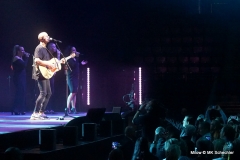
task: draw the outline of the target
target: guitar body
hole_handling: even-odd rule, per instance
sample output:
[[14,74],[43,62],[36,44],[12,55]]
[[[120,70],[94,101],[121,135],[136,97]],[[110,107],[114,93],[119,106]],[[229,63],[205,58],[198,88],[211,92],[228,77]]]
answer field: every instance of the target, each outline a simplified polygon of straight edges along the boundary
[[[38,66],[39,69],[41,73],[44,78],[49,79],[58,71],[61,70],[61,61],[56,58],[52,58],[52,59],[48,61],[44,61],[50,66],[55,66],[51,69],[46,68],[48,67],[42,66]],[[64,59],[66,61],[71,58],[75,57],[76,56],[75,53],[72,53],[72,54]]]
[[44,78],[49,79],[58,71],[61,70],[61,65],[60,61],[56,58],[52,58],[52,59],[48,61],[49,65],[53,65],[55,67],[52,69],[48,69],[48,68],[43,66],[39,66],[39,69],[41,73]]

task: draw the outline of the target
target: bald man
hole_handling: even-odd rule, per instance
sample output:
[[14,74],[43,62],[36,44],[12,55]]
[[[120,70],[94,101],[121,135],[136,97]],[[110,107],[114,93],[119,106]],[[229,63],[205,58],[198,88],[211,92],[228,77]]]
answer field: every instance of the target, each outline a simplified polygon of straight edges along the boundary
[[33,114],[32,114],[30,119],[34,119],[32,120],[39,119],[44,119],[48,118],[44,113],[46,107],[51,96],[52,92],[51,93],[50,80],[45,78],[44,78],[39,70],[38,66],[43,66],[49,68],[47,69],[51,69],[55,66],[53,66],[47,62],[52,58],[53,58],[51,54],[48,51],[46,47],[48,42],[50,41],[50,38],[46,32],[41,32],[38,36],[39,44],[35,49],[34,55],[33,70],[32,78],[37,81],[40,93],[35,103],[35,106]]

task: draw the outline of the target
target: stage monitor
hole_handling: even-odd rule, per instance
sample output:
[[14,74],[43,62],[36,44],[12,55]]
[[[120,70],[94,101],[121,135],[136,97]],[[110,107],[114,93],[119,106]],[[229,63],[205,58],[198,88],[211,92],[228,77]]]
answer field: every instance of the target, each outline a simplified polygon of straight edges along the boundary
[[113,113],[117,113],[121,114],[121,107],[113,107],[112,112]]
[[89,119],[91,123],[95,123],[99,124],[101,121],[105,113],[106,109],[107,108],[90,108],[87,113],[86,117]]

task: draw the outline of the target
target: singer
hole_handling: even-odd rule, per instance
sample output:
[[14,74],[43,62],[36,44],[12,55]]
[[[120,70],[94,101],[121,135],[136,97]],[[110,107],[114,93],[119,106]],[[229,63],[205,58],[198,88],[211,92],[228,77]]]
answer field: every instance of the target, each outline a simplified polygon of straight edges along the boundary
[[[68,60],[68,63],[72,71],[70,71],[65,65],[65,69],[68,71],[66,72],[67,78],[67,82],[70,92],[70,93],[67,99],[67,108],[65,108],[68,114],[72,113],[76,114],[76,105],[75,107],[76,101],[76,95],[78,91],[79,77],[79,57],[80,53],[76,51],[76,48],[72,46],[68,46],[66,50],[66,51],[65,55],[67,56],[71,54],[71,53],[75,53],[76,55],[77,56]],[[87,64],[87,61],[82,60],[81,63],[83,65]],[[71,107],[72,105],[72,109]]]
[[45,109],[52,94],[51,90],[50,81],[49,79],[45,79],[41,74],[38,68],[39,65],[52,69],[54,66],[51,66],[51,64],[47,63],[52,57],[48,51],[46,47],[47,44],[50,40],[50,38],[46,32],[40,32],[38,36],[38,40],[40,41],[39,45],[35,48],[33,66],[32,78],[37,81],[40,93],[35,103],[35,106],[33,114],[32,114],[30,119],[44,119],[48,118],[44,113]]
[[15,88],[15,94],[14,101],[11,113],[15,115],[23,115],[25,114],[24,110],[25,112],[26,91],[26,67],[28,63],[29,56],[30,54],[25,52],[24,49],[24,47],[17,45],[15,45],[13,49],[13,57],[12,61],[11,68],[13,71],[13,81]]

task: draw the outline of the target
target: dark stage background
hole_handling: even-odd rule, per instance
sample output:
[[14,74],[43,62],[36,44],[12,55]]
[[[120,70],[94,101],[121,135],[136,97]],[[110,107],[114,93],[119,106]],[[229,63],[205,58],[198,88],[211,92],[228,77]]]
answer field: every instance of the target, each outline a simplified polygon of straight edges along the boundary
[[[14,91],[14,87],[11,78],[10,64],[12,56],[12,49],[15,44],[23,45],[26,51],[33,54],[35,48],[38,44],[37,35],[44,30],[52,37],[63,41],[59,46],[62,51],[69,45],[74,45],[80,52],[86,56],[89,63],[85,66],[81,66],[81,79],[80,83],[82,87],[78,96],[78,110],[86,110],[90,107],[107,107],[109,111],[114,106],[126,106],[121,97],[129,93],[133,82],[134,74],[139,66],[143,67],[143,97],[154,97],[160,99],[167,107],[180,108],[184,107],[204,110],[207,105],[219,103],[223,101],[233,101],[232,96],[235,101],[239,101],[239,31],[239,2],[231,0],[221,1],[169,0],[154,0],[150,1],[144,0],[105,0],[101,1],[95,0],[63,0],[59,1],[49,0],[1,0],[0,5],[0,79],[0,111],[10,111]],[[55,92],[52,98],[54,111],[63,111],[66,105],[66,92],[64,71],[60,71],[55,77]],[[28,64],[27,77],[27,110],[32,111],[38,89],[31,78],[32,60]],[[91,67],[91,106],[85,106],[86,84],[86,67]],[[187,63],[181,63],[184,58],[188,59]],[[204,56],[211,60],[204,62]],[[217,68],[214,73],[213,67]]]

